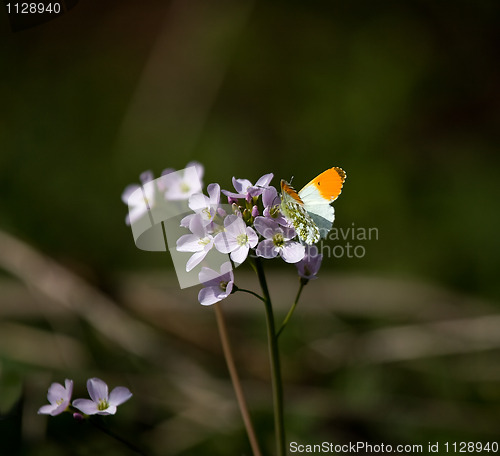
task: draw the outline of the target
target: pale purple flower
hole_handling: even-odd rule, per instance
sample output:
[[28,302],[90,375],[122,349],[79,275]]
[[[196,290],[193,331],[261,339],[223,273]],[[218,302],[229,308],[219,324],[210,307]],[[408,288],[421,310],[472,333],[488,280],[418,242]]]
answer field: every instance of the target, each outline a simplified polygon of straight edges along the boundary
[[92,378],[87,381],[87,388],[91,400],[87,399],[78,399],[74,400],[72,405],[86,415],[92,415],[96,414],[103,415],[113,415],[116,413],[117,407],[131,398],[132,394],[128,388],[119,386],[114,388],[108,395],[108,386],[105,382],[98,378]]
[[[190,196],[188,205],[191,210],[193,210],[195,214],[189,214],[181,220],[181,226],[188,227],[191,219],[197,214],[200,214],[203,226],[207,226],[213,224],[215,216],[219,213],[220,193],[220,187],[217,183],[208,185],[207,190],[209,196],[208,197],[201,193],[196,193]],[[210,227],[210,231],[214,231],[211,228],[213,228],[211,225]]]
[[206,267],[202,268],[199,274],[199,280],[205,286],[200,291],[198,297],[200,304],[205,305],[211,305],[224,299],[231,294],[234,284],[234,276],[230,262],[226,262],[221,265],[220,273]]
[[188,163],[183,171],[175,172],[169,169],[165,170],[162,179],[162,186],[166,188],[164,196],[168,201],[181,200],[187,200],[193,194],[202,192],[202,179],[204,172],[203,166],[199,163],[194,161]]
[[232,200],[237,199],[243,198],[249,201],[254,197],[261,195],[264,189],[268,187],[270,182],[273,177],[273,173],[268,174],[264,175],[254,185],[247,179],[240,179],[232,178],[233,185],[236,191],[237,192],[232,192],[225,190],[221,191]]
[[275,187],[270,186],[264,190],[262,194],[262,201],[264,208],[263,215],[268,218],[274,219],[281,225],[287,227],[290,225],[287,219],[281,214],[280,208],[281,200]]
[[216,235],[214,241],[216,249],[222,253],[230,253],[230,256],[233,261],[239,264],[244,262],[248,255],[249,249],[255,247],[258,241],[258,237],[254,230],[246,225],[242,218],[237,215],[230,215],[225,218],[224,223],[224,231]]
[[202,221],[202,218],[200,214],[193,214],[195,215],[189,222],[189,228],[193,234],[187,234],[182,236],[177,240],[176,247],[177,251],[182,252],[193,252],[193,254],[187,262],[186,271],[189,272],[203,260],[214,245],[214,239],[212,235],[208,233]]
[[296,264],[299,276],[303,279],[312,280],[317,278],[317,274],[320,268],[322,261],[323,255],[318,252],[318,248],[314,245],[306,245],[305,255],[303,259]]
[[73,381],[66,378],[65,383],[65,387],[59,383],[52,383],[48,390],[47,398],[50,404],[42,406],[38,411],[38,414],[45,414],[49,415],[54,416],[58,415],[62,413],[66,410],[70,403],[73,389]]
[[[121,197],[123,202],[129,206],[129,212],[126,217],[126,224],[130,225],[147,213],[147,211],[153,207],[155,203],[155,185],[146,185],[154,179],[153,173],[150,171],[145,171],[140,176],[142,186],[135,184],[127,186],[123,192]],[[142,191],[137,191],[141,189],[142,187]]]
[[284,261],[288,263],[296,263],[304,257],[305,253],[305,249],[303,245],[296,241],[291,240],[296,236],[295,229],[279,225],[277,221],[266,217],[257,217],[253,223],[258,233],[262,235],[265,239],[260,242],[256,250],[257,255],[268,259],[276,257],[279,254]]

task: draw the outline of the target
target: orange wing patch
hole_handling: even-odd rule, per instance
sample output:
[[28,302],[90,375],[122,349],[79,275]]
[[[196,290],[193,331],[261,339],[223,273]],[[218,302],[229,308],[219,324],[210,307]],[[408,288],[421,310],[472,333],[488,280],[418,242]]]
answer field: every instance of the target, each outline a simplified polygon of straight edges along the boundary
[[284,180],[282,178],[281,183],[281,188],[282,194],[286,193],[298,203],[298,204],[303,205],[303,201],[302,200],[294,188]]
[[342,168],[334,167],[325,171],[312,180],[305,186],[314,185],[322,197],[332,202],[340,195],[343,184],[346,178],[346,173]]

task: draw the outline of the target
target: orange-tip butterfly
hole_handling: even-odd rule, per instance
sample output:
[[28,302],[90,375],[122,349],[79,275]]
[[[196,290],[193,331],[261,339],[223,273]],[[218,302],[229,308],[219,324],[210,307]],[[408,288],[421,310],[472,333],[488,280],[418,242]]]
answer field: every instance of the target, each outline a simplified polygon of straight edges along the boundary
[[307,184],[297,193],[293,187],[285,180],[281,180],[281,211],[286,218],[292,223],[300,239],[307,244],[311,245],[317,242],[321,237],[325,238],[328,233],[331,230],[335,215],[334,209],[330,204],[337,199],[341,192],[343,184],[346,178],[346,174],[344,170],[338,167],[333,167],[323,172],[313,179]]

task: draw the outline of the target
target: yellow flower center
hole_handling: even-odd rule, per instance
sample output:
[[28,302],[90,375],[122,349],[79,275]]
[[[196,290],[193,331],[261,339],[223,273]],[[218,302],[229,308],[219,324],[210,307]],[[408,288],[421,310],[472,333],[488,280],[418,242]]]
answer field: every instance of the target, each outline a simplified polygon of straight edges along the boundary
[[221,281],[219,284],[219,286],[222,291],[226,291],[228,283],[227,281]]
[[246,245],[248,241],[248,237],[247,234],[243,233],[241,234],[239,234],[236,239],[239,246],[244,246]]
[[285,241],[285,240],[282,234],[281,233],[277,233],[273,235],[273,242],[276,247],[281,247],[284,245]]
[[98,410],[103,411],[101,410],[106,410],[109,406],[109,404],[107,400],[103,399],[99,399],[98,406],[97,405]]

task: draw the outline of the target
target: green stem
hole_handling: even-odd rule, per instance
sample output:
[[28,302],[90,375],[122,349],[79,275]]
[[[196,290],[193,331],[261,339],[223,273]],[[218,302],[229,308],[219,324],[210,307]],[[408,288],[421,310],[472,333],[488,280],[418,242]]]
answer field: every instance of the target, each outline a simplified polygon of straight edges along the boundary
[[243,292],[248,293],[256,297],[260,300],[264,302],[265,302],[265,299],[261,296],[254,292],[250,290],[245,289],[237,287],[237,290],[235,291],[239,291]]
[[278,342],[275,330],[275,324],[272,305],[263,267],[260,258],[254,258],[255,263],[255,267],[264,297],[264,301],[266,313],[267,326],[270,360],[271,376],[272,382],[274,410],[275,430],[277,449],[277,456],[285,456],[286,453],[285,448],[284,410],[283,403],[283,390],[280,363]]
[[303,280],[300,280],[300,286],[299,288],[294,302],[283,322],[276,336],[278,338],[284,329],[291,317],[294,312],[305,284]]

